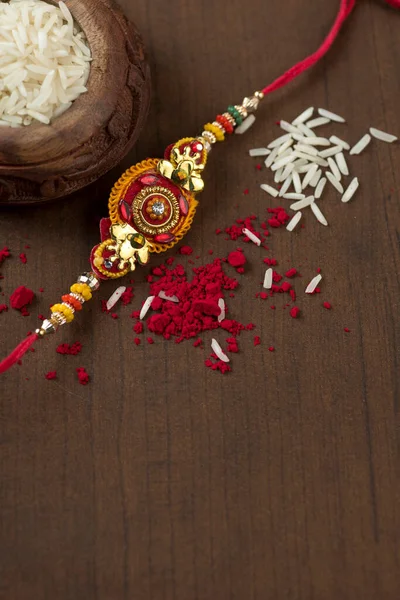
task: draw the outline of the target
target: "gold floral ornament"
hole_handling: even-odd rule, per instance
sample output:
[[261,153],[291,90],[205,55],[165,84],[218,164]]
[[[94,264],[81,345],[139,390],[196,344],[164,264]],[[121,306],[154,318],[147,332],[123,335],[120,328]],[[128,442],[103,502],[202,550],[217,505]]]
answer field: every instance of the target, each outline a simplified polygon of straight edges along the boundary
[[[115,274],[115,276],[121,276],[130,271],[135,271],[137,261],[141,265],[146,264],[149,260],[150,246],[143,234],[137,231],[127,223],[112,225],[110,229],[111,239],[106,240],[100,245],[96,251],[93,263],[96,268],[102,273],[107,273],[103,268],[110,269],[116,264],[121,274]],[[102,254],[105,250],[114,252],[112,255],[105,259]]]
[[170,153],[170,160],[162,159],[158,164],[157,168],[160,174],[169,179],[181,187],[192,192],[201,192],[204,188],[204,183],[202,179],[202,171],[204,170],[206,159],[206,154],[203,143],[200,140],[193,138],[181,141],[174,145]]

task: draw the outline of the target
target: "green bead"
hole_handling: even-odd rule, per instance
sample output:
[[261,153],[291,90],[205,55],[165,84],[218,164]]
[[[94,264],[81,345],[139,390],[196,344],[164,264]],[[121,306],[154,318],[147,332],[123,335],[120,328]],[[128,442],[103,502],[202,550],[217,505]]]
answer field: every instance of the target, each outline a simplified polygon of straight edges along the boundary
[[229,114],[234,118],[237,126],[241,125],[243,121],[243,119],[239,112],[238,111],[234,106],[229,106],[228,109]]

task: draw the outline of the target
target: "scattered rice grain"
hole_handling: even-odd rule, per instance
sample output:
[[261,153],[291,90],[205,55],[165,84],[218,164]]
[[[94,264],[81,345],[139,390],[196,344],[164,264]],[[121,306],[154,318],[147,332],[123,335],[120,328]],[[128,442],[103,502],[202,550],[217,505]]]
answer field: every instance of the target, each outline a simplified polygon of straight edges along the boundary
[[320,274],[319,274],[313,278],[308,285],[305,290],[305,293],[308,294],[312,294],[315,290],[318,285],[322,279],[322,275]]
[[346,203],[351,199],[358,188],[359,186],[359,182],[357,177],[355,177],[351,182],[348,187],[344,193],[342,197],[342,203]]
[[396,142],[398,138],[395,136],[386,132],[379,130],[375,128],[371,127],[369,130],[372,136],[381,141],[388,142],[386,143],[391,143]]
[[226,363],[230,362],[230,360],[226,354],[223,351],[219,343],[213,338],[211,343],[211,347],[213,351],[220,360]]

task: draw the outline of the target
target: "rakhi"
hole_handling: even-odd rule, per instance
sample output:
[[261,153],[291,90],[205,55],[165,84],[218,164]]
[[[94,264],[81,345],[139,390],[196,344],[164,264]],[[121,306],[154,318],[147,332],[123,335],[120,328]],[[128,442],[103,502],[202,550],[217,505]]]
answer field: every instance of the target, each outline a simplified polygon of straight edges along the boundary
[[[149,262],[151,254],[166,252],[181,240],[191,227],[198,203],[196,195],[204,189],[203,174],[212,147],[215,143],[224,141],[227,135],[245,133],[255,122],[254,113],[264,97],[285,85],[318,62],[327,52],[336,38],[342,26],[353,10],[356,0],[341,0],[339,11],[330,31],[320,47],[314,53],[295,65],[263,89],[244,99],[241,104],[229,106],[226,111],[216,116],[215,120],[204,125],[202,133],[195,137],[184,138],[167,147],[163,159],[147,159],[128,169],[115,184],[109,199],[109,216],[100,221],[100,243],[93,248],[90,257],[91,270],[79,276],[68,292],[62,296],[61,301],[51,306],[51,316],[43,321],[41,327],[23,341],[0,365],[0,373],[5,372],[22,357],[37,340],[57,331],[62,325],[72,322],[76,312],[81,311],[84,304],[100,286],[101,280],[118,279],[135,270],[137,265],[145,265]],[[400,0],[385,0],[387,5],[400,9]]]

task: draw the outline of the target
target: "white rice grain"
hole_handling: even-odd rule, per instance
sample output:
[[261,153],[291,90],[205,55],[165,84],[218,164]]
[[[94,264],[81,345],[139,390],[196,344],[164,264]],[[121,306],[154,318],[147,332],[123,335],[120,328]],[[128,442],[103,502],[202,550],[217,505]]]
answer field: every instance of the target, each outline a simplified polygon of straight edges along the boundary
[[242,231],[243,234],[249,238],[252,242],[258,246],[260,246],[261,242],[261,240],[252,232],[247,228],[243,228]]
[[304,123],[302,123],[297,126],[300,132],[304,134],[307,137],[314,137],[315,135],[314,131]]
[[359,182],[357,177],[355,177],[351,182],[348,187],[344,193],[342,197],[342,202],[345,203],[349,202],[351,198],[352,198],[359,186]]
[[279,156],[283,154],[293,143],[294,140],[292,138],[288,140],[285,143],[280,146],[277,155]]
[[315,198],[318,199],[320,198],[323,192],[324,188],[326,184],[327,179],[324,176],[319,182],[316,188],[314,195]]
[[274,188],[271,186],[267,184],[261,184],[260,187],[262,190],[266,192],[273,197],[277,197],[279,192]]
[[281,120],[279,124],[280,124],[281,129],[290,133],[299,133],[299,129],[294,126],[286,121],[285,120]]
[[302,216],[302,212],[300,211],[299,210],[289,222],[286,228],[289,231],[293,231],[299,222]]
[[398,138],[395,136],[386,132],[379,130],[375,128],[371,127],[369,130],[371,135],[377,139],[384,142],[391,143],[395,142]]
[[282,158],[279,158],[271,167],[271,171],[275,171],[288,164],[289,163],[294,161],[296,157],[292,152],[289,156],[286,156]]
[[309,119],[313,114],[314,110],[314,107],[309,107],[299,115],[292,121],[292,125],[296,126],[301,123],[303,123]]
[[126,287],[124,286],[119,286],[114,292],[107,301],[106,306],[107,311],[111,310],[117,303],[121,297],[124,292],[126,291]]
[[287,176],[283,183],[279,192],[279,196],[281,197],[285,197],[286,193],[290,186],[292,182],[292,175],[290,174],[291,175]]
[[268,168],[270,168],[277,156],[277,155],[279,148],[278,146],[277,146],[273,148],[270,154],[269,154],[264,162],[265,166]]
[[328,158],[329,156],[333,156],[342,151],[343,150],[343,146],[339,145],[337,145],[321,151],[317,154],[323,158]]
[[291,134],[289,133],[281,136],[272,141],[268,146],[269,149],[277,148],[276,147],[281,145],[290,139],[291,139]]
[[287,193],[282,196],[286,199],[294,199],[299,200],[305,198],[305,194],[301,193]]
[[329,138],[332,143],[338,145],[342,146],[345,150],[350,150],[350,145],[346,142],[340,138],[334,135]]
[[328,222],[327,221],[317,204],[315,202],[311,204],[311,209],[318,221],[325,226],[328,226]]
[[302,186],[299,174],[295,171],[293,171],[292,177],[293,181],[293,185],[296,193],[302,194]]
[[368,145],[371,141],[371,137],[369,134],[365,134],[351,149],[350,151],[350,155],[357,155],[361,153]]
[[332,157],[329,157],[327,160],[332,173],[337,180],[340,181],[341,181],[342,174],[341,173],[337,165],[337,164]]
[[303,139],[303,143],[315,146],[330,146],[330,143],[328,139],[323,137],[313,136],[315,137],[310,137]]
[[330,121],[330,119],[325,117],[318,117],[306,123],[307,126],[311,128],[318,127],[329,123]]
[[302,184],[302,188],[303,190],[308,186],[318,170],[318,166],[317,164],[313,164],[311,168],[308,171],[303,179]]
[[343,123],[345,122],[345,119],[339,115],[337,115],[337,114],[322,108],[318,108],[318,112],[321,116],[326,118],[332,121]]
[[315,188],[317,185],[320,179],[322,174],[322,170],[320,169],[318,169],[314,176],[311,180],[310,182],[310,186]]
[[256,119],[256,118],[254,114],[250,114],[235,130],[235,134],[236,134],[240,135],[245,133],[254,123]]
[[343,152],[340,152],[335,155],[335,159],[337,163],[338,167],[343,175],[347,176],[349,175],[349,171],[347,163],[344,156]]
[[318,285],[322,279],[322,275],[320,274],[319,274],[313,278],[308,285],[305,290],[305,293],[308,294],[312,294],[318,286]]
[[155,298],[154,294],[153,296],[149,296],[144,303],[142,307],[139,315],[139,319],[142,320],[143,320],[151,306],[152,302]]
[[216,356],[222,361],[226,363],[230,362],[230,360],[226,354],[223,351],[219,343],[213,338],[211,342],[211,347]]
[[325,172],[326,176],[332,185],[342,194],[343,194],[343,187],[342,185],[332,173],[328,171]]
[[250,157],[256,157],[269,155],[271,151],[270,150],[266,148],[261,147],[259,148],[254,148],[249,150],[249,153]]
[[290,209],[295,211],[300,210],[307,207],[312,205],[314,202],[314,195],[313,197],[312,195],[300,200],[297,202],[290,205]]
[[176,295],[170,296],[167,295],[164,291],[160,291],[158,295],[158,297],[164,300],[169,301],[176,303],[179,303],[179,299]]
[[218,301],[218,306],[220,309],[220,313],[217,318],[218,322],[222,322],[225,318],[226,314],[226,307],[225,302],[223,298],[220,298]]
[[273,270],[272,268],[268,268],[265,273],[263,285],[263,288],[267,289],[271,289],[273,282]]

